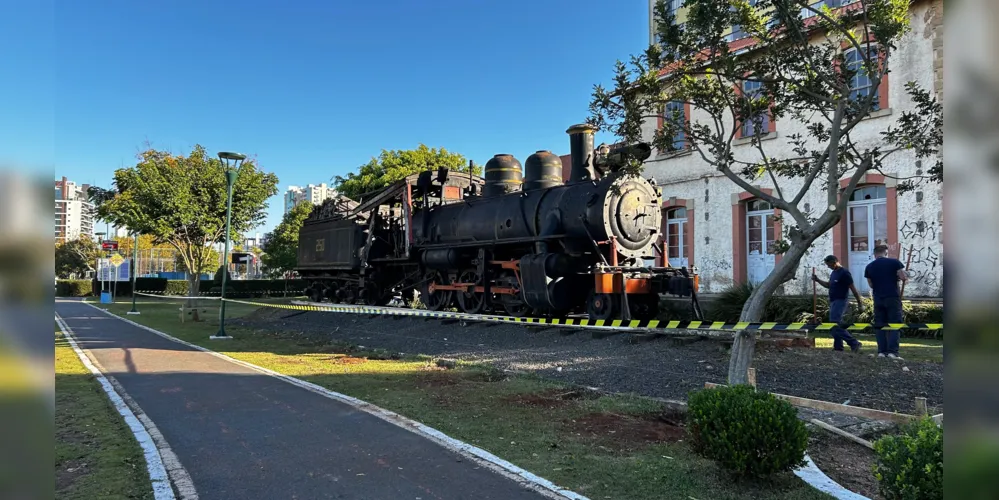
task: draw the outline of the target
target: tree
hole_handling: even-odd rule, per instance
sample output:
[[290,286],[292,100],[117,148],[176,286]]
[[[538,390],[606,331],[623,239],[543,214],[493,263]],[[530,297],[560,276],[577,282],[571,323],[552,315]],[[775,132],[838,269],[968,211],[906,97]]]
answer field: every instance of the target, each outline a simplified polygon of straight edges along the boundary
[[[418,148],[413,150],[383,150],[378,158],[373,158],[367,163],[361,166],[358,173],[348,173],[346,177],[336,176],[333,181],[339,194],[357,200],[362,195],[381,188],[400,180],[412,174],[444,167],[457,172],[468,172],[468,162],[463,155],[450,152],[445,149],[429,148],[421,143]],[[479,175],[481,168],[476,166],[472,170],[472,175]]]
[[[632,70],[618,60],[613,91],[595,85],[589,122],[601,129],[608,128],[628,142],[641,141],[643,121],[663,119],[651,142],[660,151],[676,151],[680,132],[685,146],[749,194],[766,201],[792,219],[776,248],[784,257],[753,291],[742,311],[739,321],[760,321],[767,300],[782,283],[793,279],[798,263],[814,241],[838,223],[856,186],[866,172],[877,171],[891,178],[882,169],[888,156],[907,149],[918,158],[938,158],[935,164],[923,177],[901,179],[899,193],[923,181],[942,182],[942,107],[930,94],[911,81],[905,86],[914,110],[902,112],[894,123],[880,131],[881,141],[864,143],[854,134],[862,121],[878,108],[877,92],[858,91],[850,87],[854,77],[869,79],[869,90],[878,88],[899,41],[908,30],[909,0],[862,0],[834,9],[813,0],[685,0],[686,21],[679,25],[663,0],[655,5],[657,42],[631,61]],[[766,151],[761,141],[764,120],[797,121],[807,133],[786,136],[793,154],[782,156]],[[741,332],[736,338],[729,373],[731,383],[744,383],[755,340],[752,332]],[[825,203],[817,211],[802,210],[803,198],[814,188],[824,192]],[[753,155],[733,154],[733,142],[748,129]],[[731,26],[737,26],[749,36],[740,49],[730,46],[728,34]],[[698,110],[705,120],[693,119],[672,105],[676,112],[664,113],[668,103],[682,103]],[[773,194],[758,187],[753,182],[769,183]],[[849,175],[848,187],[841,190],[839,180]]]
[[95,270],[94,266],[101,253],[99,245],[93,240],[84,235],[76,239],[68,240],[56,246],[55,251],[55,267],[56,275],[61,278],[84,277],[88,271]]
[[[223,167],[217,158],[210,157],[202,146],[197,145],[187,157],[150,149],[141,153],[136,166],[115,170],[113,195],[99,204],[97,210],[100,218],[152,236],[157,243],[167,243],[179,253],[186,269],[211,269],[217,265],[217,255],[209,244],[223,241],[225,234],[227,189]],[[277,193],[277,176],[261,171],[253,160],[247,159],[241,166],[233,188],[232,201],[231,239],[263,222],[268,198]],[[188,273],[189,296],[198,296],[200,273]]]
[[[209,247],[205,249],[206,256],[197,272],[201,274],[209,273],[214,271],[219,267],[221,260],[221,254],[216,249],[209,246]],[[189,269],[183,255],[183,251],[174,255],[175,268],[177,272],[189,272]]]
[[299,233],[304,221],[312,212],[314,205],[310,203],[301,203],[285,214],[281,222],[273,231],[267,234],[262,250],[264,254],[261,259],[267,273],[285,273],[294,269],[297,265],[297,256]]

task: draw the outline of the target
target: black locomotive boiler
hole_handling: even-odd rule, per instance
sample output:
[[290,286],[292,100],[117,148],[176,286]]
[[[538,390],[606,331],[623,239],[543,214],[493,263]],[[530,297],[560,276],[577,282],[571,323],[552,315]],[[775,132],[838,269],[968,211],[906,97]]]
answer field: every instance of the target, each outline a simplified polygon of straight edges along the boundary
[[387,303],[397,291],[410,300],[416,290],[427,309],[438,310],[454,306],[465,313],[502,312],[513,316],[540,315],[560,317],[585,311],[591,319],[652,319],[657,315],[660,294],[691,297],[697,317],[696,278],[684,269],[644,265],[645,261],[660,255],[661,193],[652,181],[624,172],[626,161],[646,159],[652,153],[649,144],[593,149],[593,127],[578,125],[569,128],[571,159],[570,179],[563,184],[560,157],[543,150],[528,157],[523,167],[512,155],[498,154],[485,165],[484,179],[443,169],[416,174],[358,200],[329,200],[314,210],[300,232],[298,273],[310,282],[309,293],[314,301]]

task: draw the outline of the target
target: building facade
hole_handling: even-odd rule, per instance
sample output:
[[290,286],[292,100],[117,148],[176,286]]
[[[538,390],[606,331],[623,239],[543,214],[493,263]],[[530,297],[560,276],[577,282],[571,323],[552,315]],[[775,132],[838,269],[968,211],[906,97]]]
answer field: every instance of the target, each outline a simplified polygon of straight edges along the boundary
[[337,197],[337,191],[333,188],[324,183],[318,185],[310,184],[306,187],[290,186],[284,196],[284,213],[286,214],[297,205],[307,201],[315,205],[321,204],[326,199]]
[[[735,283],[757,283],[765,279],[782,257],[774,251],[774,242],[782,236],[781,212],[749,194],[688,149],[674,152],[655,151],[645,165],[645,177],[654,178],[663,191],[662,247],[670,265],[696,268],[702,293],[716,293]],[[943,267],[943,186],[925,182],[913,192],[897,193],[897,179],[924,174],[935,160],[919,161],[906,150],[891,155],[881,173],[868,173],[858,186],[840,223],[816,241],[795,272],[796,279],[784,284],[779,293],[810,294],[812,290],[810,276],[814,267],[821,277],[829,275],[821,259],[832,253],[851,271],[862,294],[868,290],[863,268],[873,259],[873,248],[879,242],[887,243],[891,255],[909,264],[910,280],[904,291],[906,297],[938,297],[942,295]],[[905,89],[906,82],[915,81],[924,89],[932,89],[942,101],[943,37],[942,0],[914,0],[910,7],[910,28],[889,60],[889,72],[877,89],[880,107],[850,134],[861,149],[880,144],[880,134],[904,112],[915,108]],[[761,145],[768,156],[793,157],[792,145],[786,139],[792,134],[808,135],[803,124],[789,117],[767,123]],[[826,207],[826,193],[817,181],[798,207],[814,215]],[[734,141],[733,154],[737,160],[759,161],[760,153],[747,139]],[[677,105],[688,121],[707,123],[708,114],[684,104]],[[779,186],[785,191],[800,189],[802,179],[781,179]],[[650,140],[662,120],[643,123],[644,140]],[[774,185],[765,178],[753,184],[772,194]],[[650,2],[650,41],[654,40],[654,33]],[[850,0],[831,0],[837,8]],[[731,40],[733,45],[739,43],[738,32]],[[677,22],[683,22],[683,13],[678,11]],[[845,188],[849,177],[838,180]],[[682,2],[673,2],[678,9]]]
[[57,243],[78,238],[82,235],[89,236],[93,235],[94,211],[94,206],[88,201],[87,194],[90,185],[85,184],[79,185],[70,181],[65,176],[59,180],[54,181],[55,207],[55,238]]

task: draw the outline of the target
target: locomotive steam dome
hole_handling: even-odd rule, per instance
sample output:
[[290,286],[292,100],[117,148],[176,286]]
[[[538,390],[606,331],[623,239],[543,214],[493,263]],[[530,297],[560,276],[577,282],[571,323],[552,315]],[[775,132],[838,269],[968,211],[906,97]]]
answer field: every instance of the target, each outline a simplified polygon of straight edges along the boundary
[[656,188],[643,178],[635,176],[623,176],[616,179],[606,192],[603,205],[603,219],[608,236],[616,236],[618,250],[621,254],[634,258],[652,255],[650,251],[656,239],[661,223],[660,199]]
[[560,158],[549,151],[543,150],[533,154],[525,161],[524,181],[523,190],[528,191],[536,189],[542,189],[557,186],[562,184],[562,163]]
[[483,189],[483,196],[488,197],[511,193],[520,190],[523,181],[521,164],[516,158],[509,154],[497,154],[486,163],[484,170],[484,177],[485,183]]

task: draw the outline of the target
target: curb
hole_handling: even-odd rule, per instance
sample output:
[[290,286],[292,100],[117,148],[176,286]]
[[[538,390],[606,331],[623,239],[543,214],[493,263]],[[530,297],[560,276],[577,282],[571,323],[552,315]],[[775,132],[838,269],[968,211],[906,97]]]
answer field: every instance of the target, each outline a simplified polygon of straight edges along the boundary
[[128,426],[143,452],[155,500],[175,500],[174,493],[160,454],[150,434],[146,428],[131,410],[106,377],[91,361],[78,345],[71,330],[57,313],[55,319],[66,339],[82,363],[98,381],[112,404]]

